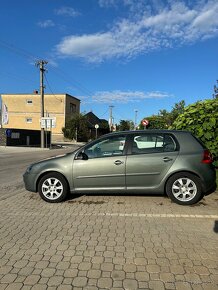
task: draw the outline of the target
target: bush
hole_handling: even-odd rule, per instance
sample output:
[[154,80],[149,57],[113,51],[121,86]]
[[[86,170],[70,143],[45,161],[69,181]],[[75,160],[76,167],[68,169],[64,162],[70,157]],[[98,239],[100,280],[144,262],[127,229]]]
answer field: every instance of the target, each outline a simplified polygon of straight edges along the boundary
[[203,142],[213,155],[215,160],[218,160],[218,99],[212,99],[210,100],[200,101],[186,107],[184,113],[180,114],[174,122],[172,126],[173,129],[182,130],[186,130],[190,131]]

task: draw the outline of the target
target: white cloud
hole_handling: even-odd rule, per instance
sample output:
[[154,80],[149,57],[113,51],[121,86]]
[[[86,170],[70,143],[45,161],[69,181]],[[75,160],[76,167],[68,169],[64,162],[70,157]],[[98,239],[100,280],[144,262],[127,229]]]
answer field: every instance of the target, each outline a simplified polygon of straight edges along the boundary
[[147,99],[160,99],[169,97],[173,97],[173,95],[165,92],[155,91],[150,92],[134,91],[125,91],[115,90],[113,91],[101,91],[94,93],[96,94],[92,96],[92,101],[98,103],[104,103],[108,104],[117,103],[121,103],[138,102]]
[[[93,34],[73,35],[63,38],[56,48],[60,56],[69,57],[76,57],[81,58],[89,62],[100,62],[114,58],[122,58],[129,59],[138,55],[148,53],[154,50],[158,50],[192,43],[206,38],[218,36],[218,2],[214,1],[196,5],[190,9],[184,2],[171,1],[173,2],[163,9],[158,6],[157,12],[149,13],[146,9],[142,15],[140,12],[140,17],[129,18],[121,20],[114,25],[109,31],[99,32]],[[112,3],[112,0],[105,0],[101,3]],[[136,2],[133,0],[122,0],[130,3]]]
[[65,7],[62,7],[58,9],[55,10],[55,14],[58,15],[60,15],[72,17],[76,17],[80,15],[80,13],[73,8],[72,7],[68,7],[64,6]]
[[99,0],[99,6],[102,7],[106,7],[115,6],[116,4],[116,0]]
[[52,20],[48,19],[49,20],[40,21],[36,24],[42,28],[46,28],[55,26],[55,24]]

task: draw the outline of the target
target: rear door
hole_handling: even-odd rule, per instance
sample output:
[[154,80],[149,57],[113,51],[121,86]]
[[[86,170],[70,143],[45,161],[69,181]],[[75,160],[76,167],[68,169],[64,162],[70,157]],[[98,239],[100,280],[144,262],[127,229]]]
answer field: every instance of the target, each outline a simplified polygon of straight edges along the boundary
[[146,133],[141,133],[131,136],[130,145],[131,143],[130,153],[127,157],[126,166],[126,185],[128,190],[141,189],[145,189],[151,187],[157,187],[163,179],[173,164],[178,154],[178,145],[175,140],[173,136],[169,134],[148,133],[144,132]]

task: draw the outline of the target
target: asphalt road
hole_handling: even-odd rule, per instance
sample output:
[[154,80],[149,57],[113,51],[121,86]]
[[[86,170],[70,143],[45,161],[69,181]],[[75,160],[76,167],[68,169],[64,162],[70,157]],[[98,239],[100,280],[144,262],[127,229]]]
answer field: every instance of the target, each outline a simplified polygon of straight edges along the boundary
[[25,149],[4,148],[0,148],[0,199],[4,199],[10,196],[17,194],[20,190],[24,188],[22,176],[26,169],[30,164],[46,158],[54,156],[63,154],[69,152],[71,152],[78,148],[78,145],[71,145],[73,146],[61,149],[42,150],[32,149],[31,150]]

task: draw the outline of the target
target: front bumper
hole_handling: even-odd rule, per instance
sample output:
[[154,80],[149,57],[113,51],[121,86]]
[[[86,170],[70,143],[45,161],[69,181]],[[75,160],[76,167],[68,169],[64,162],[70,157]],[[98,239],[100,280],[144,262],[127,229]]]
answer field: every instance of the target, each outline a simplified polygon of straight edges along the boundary
[[26,172],[23,175],[23,179],[26,191],[27,190],[33,192],[37,192],[36,183],[36,176],[35,174],[31,174]]

